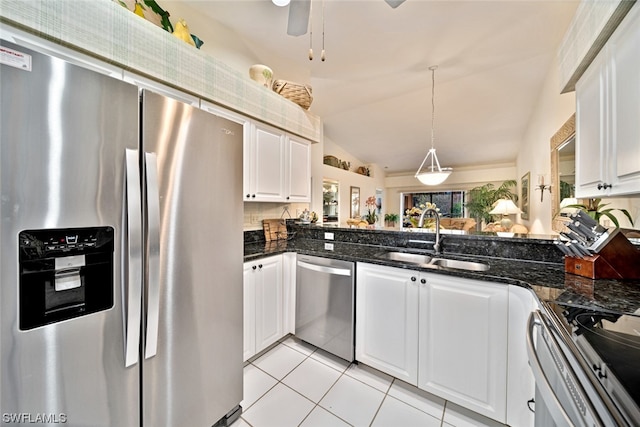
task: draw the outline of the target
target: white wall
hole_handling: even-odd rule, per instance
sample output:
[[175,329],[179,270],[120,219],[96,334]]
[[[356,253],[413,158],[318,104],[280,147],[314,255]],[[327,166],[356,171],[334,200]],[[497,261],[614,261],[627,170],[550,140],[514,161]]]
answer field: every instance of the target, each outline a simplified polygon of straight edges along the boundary
[[531,117],[527,130],[521,143],[517,160],[517,173],[519,185],[518,190],[521,195],[520,178],[529,171],[531,176],[530,187],[529,220],[521,220],[517,221],[528,227],[532,234],[553,234],[551,227],[551,198],[549,193],[545,190],[544,201],[540,202],[540,191],[533,189],[537,183],[539,174],[545,174],[545,183],[550,183],[550,139],[575,111],[575,92],[560,95],[559,69],[558,62],[554,61],[549,70],[543,86],[540,91],[540,97]]
[[[315,197],[312,203],[313,210],[317,212],[322,212],[322,202],[321,185],[322,179],[326,179],[338,181],[339,185],[339,220],[341,226],[346,226],[346,221],[350,216],[350,186],[360,187],[360,194],[361,202],[360,211],[361,215],[365,213],[366,209],[364,202],[368,196],[376,196],[376,189],[383,189],[382,212],[382,217],[377,222],[383,226],[384,213],[392,211],[385,210],[388,203],[388,197],[385,192],[385,179],[383,169],[376,165],[366,165],[341,147],[337,142],[325,137],[323,140],[323,155],[319,158],[320,166],[314,173],[314,179],[320,182],[320,193],[317,205]],[[349,171],[331,166],[322,164],[324,155],[332,155],[341,160],[352,163]],[[365,166],[369,167],[371,176],[360,175],[354,172],[359,166]]]
[[[526,172],[530,172],[532,186],[536,183],[538,174],[546,174],[545,180],[550,181],[550,138],[575,110],[575,92],[560,95],[559,66],[555,60],[540,91],[540,100],[532,113],[528,128],[520,144],[519,154],[514,164],[506,165],[488,165],[471,168],[457,168],[443,185],[427,188],[437,190],[452,190],[469,189],[492,181],[497,185],[507,179],[519,180]],[[360,186],[363,201],[369,195],[374,195],[376,188],[384,190],[383,212],[400,213],[400,193],[419,190],[424,191],[426,187],[419,184],[412,174],[384,177],[385,171],[375,165],[369,165],[374,177],[367,177],[321,164],[323,156],[329,154],[352,163],[352,170],[364,164],[340,147],[340,141],[326,140],[322,143],[312,145],[312,204],[292,204],[290,210],[293,216],[296,211],[307,207],[321,215],[322,209],[322,177],[340,181],[340,217],[343,225],[349,215],[349,186]],[[172,22],[181,17],[186,19],[192,33],[197,35],[205,42],[201,49],[239,71],[248,73],[248,69],[252,64],[261,63],[260,53],[254,51],[225,26],[207,19],[180,1],[174,0],[164,0],[162,7],[170,12]],[[551,198],[547,191],[540,203],[540,192],[530,188],[530,219],[525,221],[518,218],[517,222],[524,223],[534,234],[553,234],[551,227]],[[245,228],[260,228],[262,218],[279,217],[284,206],[261,203],[245,203]],[[640,197],[613,199],[606,201],[612,203],[610,207],[627,209],[635,220],[635,228],[640,228]],[[290,64],[274,69],[274,77],[304,82],[309,80],[309,71]],[[622,227],[631,227],[627,219],[616,212]]]
[[455,168],[452,173],[445,182],[437,186],[426,186],[422,184],[415,178],[414,174],[408,175],[399,174],[386,177],[385,181],[388,203],[387,201],[388,212],[398,213],[402,217],[401,206],[401,194],[411,192],[447,191],[452,190],[467,190],[488,183],[493,183],[496,187],[500,185],[506,180],[516,179],[517,172],[515,164],[495,164],[470,167]]
[[[190,31],[205,42],[200,49],[240,72],[248,74],[249,66],[258,63],[264,63],[260,56],[260,52],[256,52],[226,26],[208,18],[179,0],[162,0],[160,3],[161,7],[169,12],[171,22],[175,23],[181,18],[185,19]],[[310,70],[284,60],[279,64],[264,64],[273,69],[275,79],[283,79],[295,81],[306,82],[310,81]]]

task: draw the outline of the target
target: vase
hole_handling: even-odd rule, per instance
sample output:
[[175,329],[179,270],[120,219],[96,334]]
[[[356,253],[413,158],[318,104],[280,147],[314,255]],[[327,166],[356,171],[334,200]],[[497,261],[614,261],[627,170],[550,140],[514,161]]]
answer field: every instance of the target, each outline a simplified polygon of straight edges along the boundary
[[273,76],[273,72],[268,66],[260,64],[255,64],[250,67],[249,71],[249,75],[251,79],[270,89],[271,89],[272,85]]

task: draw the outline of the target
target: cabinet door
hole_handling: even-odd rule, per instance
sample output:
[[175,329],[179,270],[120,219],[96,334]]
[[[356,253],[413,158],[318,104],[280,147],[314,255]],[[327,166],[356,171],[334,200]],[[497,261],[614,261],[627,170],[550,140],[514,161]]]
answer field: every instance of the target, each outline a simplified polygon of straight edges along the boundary
[[276,256],[256,261],[258,268],[258,279],[255,286],[255,295],[256,305],[255,314],[256,320],[255,324],[256,336],[256,352],[259,352],[275,342],[284,336],[283,321],[283,269],[282,256]]
[[288,158],[287,167],[288,173],[287,175],[288,187],[287,201],[296,202],[310,202],[311,174],[311,144],[307,141],[300,139],[290,137],[288,141]]
[[256,263],[248,263],[244,263],[243,278],[243,338],[243,361],[247,360],[251,357],[256,354],[256,348],[255,344],[256,340],[255,329],[256,320],[255,315],[255,281],[257,273],[257,267]]
[[252,135],[252,147],[250,155],[252,160],[250,163],[252,165],[250,182],[253,184],[250,187],[249,197],[244,200],[257,201],[285,201],[285,135],[280,131],[264,126],[254,124]]
[[612,106],[611,123],[611,154],[609,180],[612,186],[609,191],[609,195],[622,195],[640,192],[640,13],[636,7],[625,19],[608,42],[610,55],[611,101]]
[[417,384],[418,326],[418,274],[408,270],[358,263],[357,267],[356,296],[356,359],[413,385]]
[[479,413],[504,423],[506,419],[506,384],[508,297],[508,287],[504,285],[440,275],[426,275],[428,284],[420,286],[419,375],[418,387]]
[[603,49],[580,79],[576,85],[576,180],[575,197],[600,197],[604,195],[603,190],[596,188],[606,181],[607,145],[607,96],[606,49]]
[[294,334],[295,332],[296,293],[296,264],[297,254],[294,252],[288,252],[283,254],[282,253],[283,263],[283,336],[289,333]]
[[528,359],[526,339],[527,331],[527,323],[529,314],[537,308],[537,304],[532,292],[524,287],[509,285],[508,343],[507,408],[507,425],[528,427],[534,425],[534,413],[529,410],[527,402],[535,396],[535,380]]

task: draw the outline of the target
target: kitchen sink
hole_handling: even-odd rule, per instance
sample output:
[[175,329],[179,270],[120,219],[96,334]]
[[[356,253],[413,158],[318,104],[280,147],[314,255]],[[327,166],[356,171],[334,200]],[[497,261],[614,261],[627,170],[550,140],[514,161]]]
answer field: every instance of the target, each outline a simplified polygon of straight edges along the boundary
[[432,266],[471,271],[485,271],[489,270],[489,265],[484,263],[462,260],[433,257],[429,255],[419,254],[404,252],[390,251],[381,255],[382,258],[393,261],[403,262],[425,266]]
[[419,264],[427,264],[431,261],[432,257],[428,255],[417,254],[404,252],[385,252],[382,257],[392,261],[406,262],[410,263]]
[[459,260],[438,258],[435,258],[431,260],[430,264],[442,267],[449,268],[465,270],[474,271],[485,271],[489,270],[489,265],[487,264],[476,262]]

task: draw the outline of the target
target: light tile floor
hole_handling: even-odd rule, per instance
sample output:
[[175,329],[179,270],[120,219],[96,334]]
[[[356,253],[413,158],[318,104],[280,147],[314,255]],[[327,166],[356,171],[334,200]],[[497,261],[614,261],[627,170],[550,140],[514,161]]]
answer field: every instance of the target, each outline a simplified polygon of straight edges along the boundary
[[299,340],[289,336],[262,354],[250,360],[244,367],[244,396],[242,417],[231,427],[327,427],[358,426],[387,427],[499,427],[503,425],[479,415],[362,364],[349,363]]

